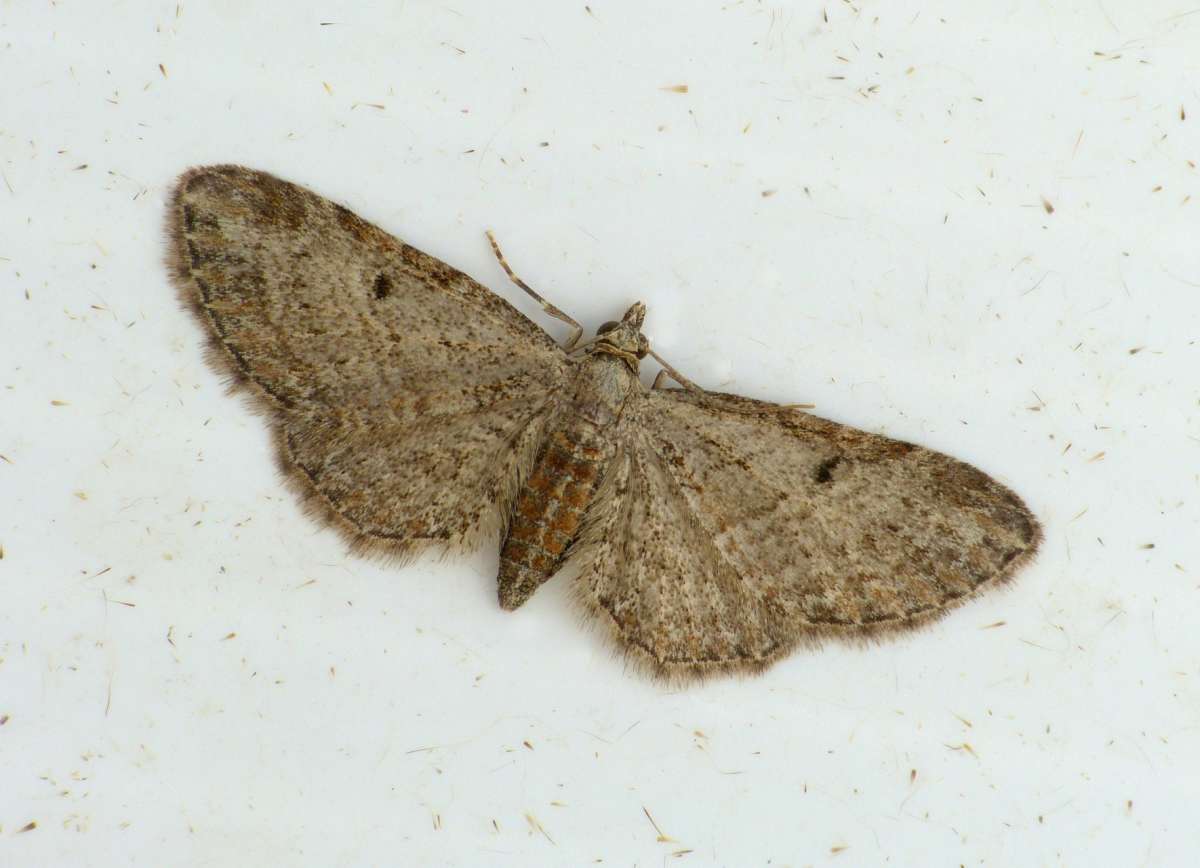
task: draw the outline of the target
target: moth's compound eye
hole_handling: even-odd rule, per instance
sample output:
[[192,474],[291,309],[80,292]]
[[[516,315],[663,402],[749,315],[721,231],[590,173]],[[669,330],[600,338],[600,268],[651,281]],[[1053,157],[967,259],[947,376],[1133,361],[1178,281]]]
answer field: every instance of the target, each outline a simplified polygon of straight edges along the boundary
[[620,322],[616,321],[608,321],[599,327],[597,331],[597,335],[603,334],[608,332],[620,325]]
[[643,334],[639,333],[638,336],[638,342],[637,355],[639,359],[644,358],[649,352],[649,341]]

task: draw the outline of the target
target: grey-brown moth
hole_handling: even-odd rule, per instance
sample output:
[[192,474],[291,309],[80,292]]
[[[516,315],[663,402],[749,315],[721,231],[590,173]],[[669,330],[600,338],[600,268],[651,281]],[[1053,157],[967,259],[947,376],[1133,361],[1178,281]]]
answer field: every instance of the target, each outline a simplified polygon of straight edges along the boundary
[[798,647],[828,637],[865,638],[926,623],[978,592],[1006,581],[1035,553],[1042,532],[1019,496],[976,468],[931,450],[830,422],[791,407],[701,389],[666,365],[652,388],[639,380],[639,363],[653,352],[641,331],[647,308],[639,302],[585,341],[580,326],[509,273],[549,313],[574,325],[564,346],[494,293],[461,272],[389,235],[338,204],[266,173],[236,166],[213,166],[185,172],[174,188],[169,207],[170,264],[177,287],[211,336],[211,361],[235,378],[272,417],[281,467],[306,504],[361,551],[406,557],[427,548],[468,549],[490,540],[500,546],[499,601],[514,610],[569,561],[577,567],[574,594],[635,661],[666,678],[762,668]]

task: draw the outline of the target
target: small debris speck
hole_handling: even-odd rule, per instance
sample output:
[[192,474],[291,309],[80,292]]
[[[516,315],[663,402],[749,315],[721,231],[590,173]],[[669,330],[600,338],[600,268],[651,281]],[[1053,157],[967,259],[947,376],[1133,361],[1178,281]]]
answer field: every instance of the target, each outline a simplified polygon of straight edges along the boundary
[[544,836],[552,845],[556,845],[554,841],[544,828],[533,814],[526,812],[524,816],[528,824],[532,830],[537,832]]
[[643,812],[651,824],[657,834],[656,842],[660,843],[677,843],[674,839],[664,834],[646,807],[643,805]]

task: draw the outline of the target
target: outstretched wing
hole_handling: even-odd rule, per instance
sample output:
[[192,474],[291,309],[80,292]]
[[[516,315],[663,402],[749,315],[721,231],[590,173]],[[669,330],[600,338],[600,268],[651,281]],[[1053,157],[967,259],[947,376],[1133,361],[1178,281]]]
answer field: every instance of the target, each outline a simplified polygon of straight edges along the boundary
[[1014,493],[975,468],[937,452],[830,422],[786,407],[725,394],[668,389],[648,391],[623,415],[620,452],[589,519],[578,588],[585,601],[610,623],[619,642],[660,675],[672,676],[765,666],[798,645],[836,634],[853,637],[913,626],[936,616],[982,589],[1007,579],[1035,550],[1041,537],[1037,521]]
[[211,333],[212,360],[248,387],[274,418],[282,465],[308,501],[358,545],[406,555],[428,544],[467,546],[493,522],[511,494],[520,465],[529,462],[545,412],[570,363],[548,335],[503,300],[467,276],[378,229],[341,206],[268,174],[233,165],[192,169],[178,180],[169,211],[170,261],[179,290]]

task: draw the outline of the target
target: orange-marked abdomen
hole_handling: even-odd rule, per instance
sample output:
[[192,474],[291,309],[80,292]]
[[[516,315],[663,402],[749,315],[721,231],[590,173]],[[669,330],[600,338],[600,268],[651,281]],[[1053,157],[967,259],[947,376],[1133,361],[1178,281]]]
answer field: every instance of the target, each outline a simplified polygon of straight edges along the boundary
[[516,609],[559,568],[564,554],[578,533],[585,513],[597,487],[608,454],[605,442],[585,427],[560,429],[549,434],[515,503],[501,552],[498,581],[500,603],[504,609]]

